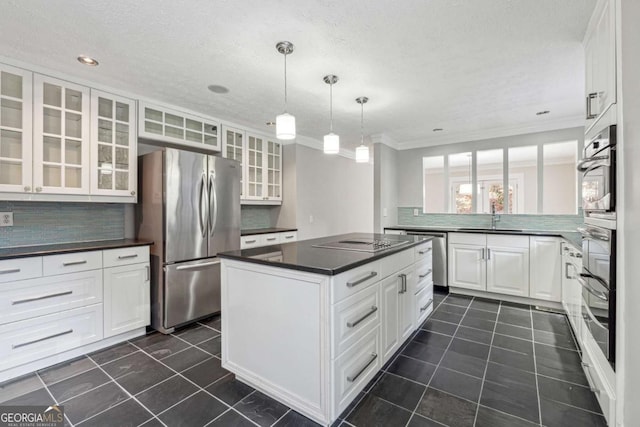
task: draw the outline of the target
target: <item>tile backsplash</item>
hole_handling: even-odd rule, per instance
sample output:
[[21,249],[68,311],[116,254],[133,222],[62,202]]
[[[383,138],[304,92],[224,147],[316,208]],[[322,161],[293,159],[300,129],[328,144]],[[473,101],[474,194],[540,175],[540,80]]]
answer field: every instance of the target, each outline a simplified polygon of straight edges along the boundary
[[[422,207],[400,207],[398,210],[398,225],[405,226],[461,227],[490,227],[491,221],[491,215],[483,214],[428,214],[422,213]],[[583,217],[581,214],[577,215],[531,215],[519,214],[517,215],[500,215],[500,220],[497,225],[497,228],[512,228],[534,230],[557,231],[576,231],[576,228],[583,223]],[[418,209],[420,213],[417,217],[413,215],[414,209]]]
[[272,213],[275,208],[272,206],[246,205],[241,205],[241,229],[256,229],[273,227]]
[[22,246],[87,241],[119,239],[123,238],[125,233],[125,208],[123,204],[93,203],[30,202],[18,201],[0,201],[0,212],[13,212],[14,218],[14,227],[0,227],[0,247]]

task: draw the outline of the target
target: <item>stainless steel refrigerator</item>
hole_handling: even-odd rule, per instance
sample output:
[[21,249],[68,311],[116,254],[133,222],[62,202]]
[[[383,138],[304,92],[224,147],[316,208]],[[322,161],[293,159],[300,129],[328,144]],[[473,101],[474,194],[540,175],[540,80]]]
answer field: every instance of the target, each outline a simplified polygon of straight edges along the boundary
[[171,333],[176,327],[220,311],[220,260],[216,257],[217,253],[240,248],[240,189],[241,169],[239,162],[209,155],[170,148],[166,148],[139,157],[139,201],[136,212],[136,234],[138,238],[155,241],[151,248],[151,276],[152,327],[164,333]]

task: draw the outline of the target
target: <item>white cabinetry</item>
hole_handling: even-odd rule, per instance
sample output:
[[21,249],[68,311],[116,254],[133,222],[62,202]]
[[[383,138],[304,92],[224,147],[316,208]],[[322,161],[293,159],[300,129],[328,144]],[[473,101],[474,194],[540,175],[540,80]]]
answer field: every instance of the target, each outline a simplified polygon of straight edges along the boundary
[[297,231],[288,231],[286,232],[282,232],[259,234],[245,235],[241,237],[241,249],[279,244],[294,242],[297,240]]
[[89,88],[49,77],[35,74],[34,79],[33,162],[34,166],[33,177],[35,193],[71,194],[89,194],[90,142],[89,136],[90,122],[89,118],[90,106],[90,92]]
[[449,286],[454,287],[476,290],[486,291],[486,262],[485,258],[486,250],[486,236],[483,234],[449,233],[449,240],[448,250],[449,258]]
[[615,0],[599,0],[588,26],[584,41],[586,66],[585,67],[586,101],[587,119],[585,129],[587,133],[595,123],[599,121],[598,128],[602,128],[616,122],[604,123],[600,120],[606,112],[616,103],[616,59]]
[[399,335],[400,327],[400,295],[403,286],[402,279],[395,275],[385,279],[380,283],[381,293],[381,303],[383,316],[382,320],[381,335],[381,340],[382,358],[384,364],[392,356],[400,345]]
[[32,187],[32,73],[0,63],[0,192],[31,192]]
[[282,185],[282,178],[281,174],[282,164],[282,149],[281,144],[266,138],[250,134],[247,134],[246,153],[246,162],[244,179],[246,183],[244,200],[254,202],[260,201],[265,204],[277,204],[281,203],[282,199],[281,189]]
[[91,194],[99,195],[122,196],[131,197],[136,195],[137,177],[137,144],[135,128],[135,101],[129,99],[91,89]]
[[142,327],[150,324],[150,279],[149,262],[145,263],[106,268],[104,270],[104,337],[108,337]]
[[487,291],[497,293],[519,296],[529,296],[529,236],[487,235]]
[[562,259],[560,255],[561,251],[561,239],[557,237],[533,236],[530,239],[530,253],[531,257],[530,268],[530,296],[537,299],[558,302],[562,301],[562,288],[561,281]]
[[241,166],[242,175],[241,180],[241,199],[244,199],[245,193],[245,168],[246,150],[245,145],[246,135],[245,131],[228,127],[223,127],[222,152],[223,157],[238,161]]
[[577,280],[578,276],[582,270],[582,255],[580,251],[567,243],[562,243],[562,304],[569,320],[574,330],[576,338],[580,340],[582,323],[581,318],[582,290],[581,286]]
[[144,102],[139,102],[138,124],[138,135],[146,142],[172,146],[179,148],[193,149],[200,151],[216,152],[220,151],[219,124],[217,120],[165,107]]

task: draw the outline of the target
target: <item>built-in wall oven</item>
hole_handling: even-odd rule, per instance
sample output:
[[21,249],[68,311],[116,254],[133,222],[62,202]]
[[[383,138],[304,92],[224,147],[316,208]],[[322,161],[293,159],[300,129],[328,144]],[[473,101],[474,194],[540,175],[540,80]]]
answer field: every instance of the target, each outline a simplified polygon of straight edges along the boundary
[[616,298],[616,230],[586,224],[578,229],[582,235],[582,253],[583,269],[577,279],[582,287],[582,316],[589,331],[613,368],[615,369]]
[[576,169],[583,174],[582,181],[582,206],[585,216],[615,219],[616,189],[616,125],[612,125],[605,128],[596,136],[586,143],[583,152],[583,158],[578,164]]

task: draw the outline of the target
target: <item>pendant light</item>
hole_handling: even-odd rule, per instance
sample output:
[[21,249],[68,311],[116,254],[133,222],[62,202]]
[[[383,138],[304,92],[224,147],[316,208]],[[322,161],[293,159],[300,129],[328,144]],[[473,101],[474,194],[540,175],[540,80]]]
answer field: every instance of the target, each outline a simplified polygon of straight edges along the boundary
[[361,145],[356,148],[355,155],[355,159],[357,163],[369,163],[369,147],[364,144],[363,114],[364,104],[368,102],[368,97],[360,97],[356,99],[357,103],[361,105]]
[[276,135],[278,139],[287,140],[295,139],[296,135],[296,130],[295,117],[287,112],[287,88],[286,57],[294,51],[294,45],[290,42],[286,41],[282,41],[276,44],[276,48],[278,52],[284,55],[284,112],[276,117]]
[[324,82],[330,85],[330,133],[324,136],[324,154],[335,154],[339,153],[339,136],[333,133],[332,101],[332,88],[333,84],[337,83],[338,77],[334,75],[328,75],[323,78]]

